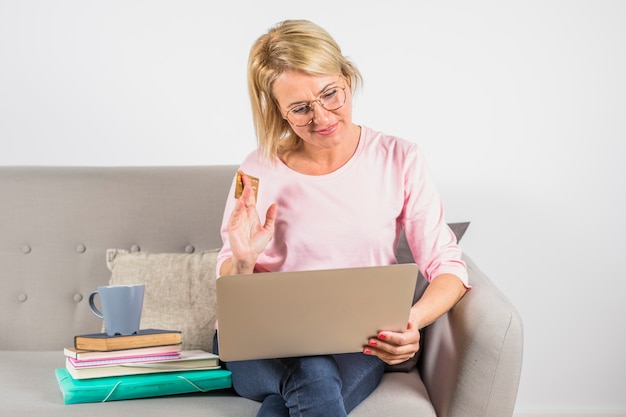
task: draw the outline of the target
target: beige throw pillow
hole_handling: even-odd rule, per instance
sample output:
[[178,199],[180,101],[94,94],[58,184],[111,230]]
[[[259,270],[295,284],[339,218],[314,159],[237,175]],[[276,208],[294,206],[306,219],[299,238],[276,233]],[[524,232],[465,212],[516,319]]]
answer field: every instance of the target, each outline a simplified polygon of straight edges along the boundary
[[188,350],[200,349],[211,351],[213,343],[214,325],[216,314],[215,268],[218,249],[189,254],[185,253],[161,253],[131,252],[119,249],[109,249],[106,253],[107,265],[111,273],[110,285],[142,284],[146,285],[141,321],[141,329],[152,328],[178,330],[182,331],[183,349]]

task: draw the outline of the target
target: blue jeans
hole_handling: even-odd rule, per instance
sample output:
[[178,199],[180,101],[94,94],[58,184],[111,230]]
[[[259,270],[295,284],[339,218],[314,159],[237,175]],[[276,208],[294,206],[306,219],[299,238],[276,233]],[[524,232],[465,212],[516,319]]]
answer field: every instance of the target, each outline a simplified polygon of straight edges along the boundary
[[[224,363],[225,368],[232,372],[233,387],[239,396],[262,402],[257,417],[310,417],[314,416],[335,417],[345,416],[370,394],[378,385],[382,377],[385,367],[383,362],[377,358],[360,353],[349,354],[241,361]],[[216,339],[214,352],[219,353]]]

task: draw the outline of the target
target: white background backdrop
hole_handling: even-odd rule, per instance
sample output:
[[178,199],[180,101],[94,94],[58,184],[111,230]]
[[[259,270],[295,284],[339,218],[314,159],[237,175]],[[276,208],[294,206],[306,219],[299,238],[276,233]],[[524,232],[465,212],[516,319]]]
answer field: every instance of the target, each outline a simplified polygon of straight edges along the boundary
[[356,98],[355,121],[417,142],[423,147],[448,211],[448,221],[472,221],[463,243],[466,251],[513,301],[525,322],[525,356],[517,413],[626,412],[625,260],[626,201],[626,2],[614,1],[365,1],[199,1],[182,0],[160,1],[0,0],[0,165],[191,165],[239,163],[255,146],[245,83],[247,52],[254,39],[274,23],[287,18],[308,18],[326,27],[362,71],[366,85]]

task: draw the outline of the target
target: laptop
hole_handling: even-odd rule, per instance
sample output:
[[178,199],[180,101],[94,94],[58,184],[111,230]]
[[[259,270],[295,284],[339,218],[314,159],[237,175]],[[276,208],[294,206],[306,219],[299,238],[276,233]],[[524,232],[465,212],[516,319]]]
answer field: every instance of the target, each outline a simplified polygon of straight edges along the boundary
[[406,329],[419,270],[415,263],[384,266],[362,267],[308,271],[278,272],[220,276],[216,281],[219,354],[222,361],[230,361],[358,352],[362,351],[369,338],[377,335],[380,330],[402,331]]

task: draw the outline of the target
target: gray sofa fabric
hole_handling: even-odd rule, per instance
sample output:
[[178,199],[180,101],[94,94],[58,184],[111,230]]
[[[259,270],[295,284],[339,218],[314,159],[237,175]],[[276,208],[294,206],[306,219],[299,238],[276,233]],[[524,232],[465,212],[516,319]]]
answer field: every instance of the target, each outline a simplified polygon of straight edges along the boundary
[[[54,375],[54,369],[64,366],[63,348],[72,345],[74,335],[101,331],[101,321],[89,312],[86,297],[98,285],[107,285],[110,275],[105,260],[105,250],[112,248],[167,253],[192,252],[220,247],[219,229],[224,203],[237,166],[204,166],[200,167],[0,167],[0,268],[0,407],[0,416],[144,416],[255,416],[257,403],[237,397],[230,389],[208,393],[93,404],[64,405]],[[512,415],[521,371],[523,341],[521,320],[514,307],[469,257],[465,256],[473,288],[451,312],[426,329],[419,367],[409,372],[387,373],[378,389],[350,415],[359,417],[374,416],[504,417]]]

